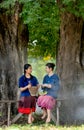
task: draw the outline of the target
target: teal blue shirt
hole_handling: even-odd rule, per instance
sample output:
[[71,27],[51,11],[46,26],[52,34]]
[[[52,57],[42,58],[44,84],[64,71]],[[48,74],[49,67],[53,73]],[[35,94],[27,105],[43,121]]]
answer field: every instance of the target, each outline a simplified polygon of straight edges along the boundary
[[47,95],[49,95],[53,97],[53,98],[57,98],[57,94],[60,87],[59,82],[59,78],[57,74],[54,74],[51,76],[46,75],[43,80],[43,84],[51,84],[52,87],[50,88],[44,87],[43,90],[46,91],[47,91]]

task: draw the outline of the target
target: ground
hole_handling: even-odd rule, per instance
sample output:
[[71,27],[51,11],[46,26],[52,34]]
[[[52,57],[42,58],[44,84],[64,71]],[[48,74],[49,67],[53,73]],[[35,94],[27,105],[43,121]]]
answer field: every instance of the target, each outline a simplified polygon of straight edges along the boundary
[[34,124],[29,125],[31,124],[27,124],[27,117],[28,116],[24,115],[15,123],[17,124],[12,124],[12,125],[8,127],[5,125],[2,126],[1,125],[0,130],[84,130],[84,125],[78,126],[60,126],[62,125],[58,126],[56,126],[51,120],[51,123],[47,124],[45,124],[45,120],[42,121],[40,117],[41,116],[35,115],[34,114],[35,120],[33,123]]

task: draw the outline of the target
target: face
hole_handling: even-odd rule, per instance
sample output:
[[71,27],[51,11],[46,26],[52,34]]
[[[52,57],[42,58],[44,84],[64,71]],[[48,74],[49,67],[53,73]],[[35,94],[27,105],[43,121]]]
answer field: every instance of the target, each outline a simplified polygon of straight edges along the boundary
[[27,70],[26,68],[26,73],[29,74],[33,73],[32,72],[32,67],[30,66]]
[[46,71],[48,74],[53,70],[47,66],[46,67]]

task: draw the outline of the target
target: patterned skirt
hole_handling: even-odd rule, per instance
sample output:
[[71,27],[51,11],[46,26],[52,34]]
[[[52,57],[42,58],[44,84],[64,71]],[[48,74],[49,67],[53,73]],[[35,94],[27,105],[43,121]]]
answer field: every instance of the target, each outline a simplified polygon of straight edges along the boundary
[[21,97],[19,101],[18,110],[19,113],[28,114],[32,113],[30,112],[35,112],[36,106],[36,97],[34,96],[29,96],[25,97]]
[[42,96],[39,96],[39,97],[37,101],[37,105],[42,108],[49,109],[50,109],[50,110],[54,108],[56,101],[53,97],[46,95]]

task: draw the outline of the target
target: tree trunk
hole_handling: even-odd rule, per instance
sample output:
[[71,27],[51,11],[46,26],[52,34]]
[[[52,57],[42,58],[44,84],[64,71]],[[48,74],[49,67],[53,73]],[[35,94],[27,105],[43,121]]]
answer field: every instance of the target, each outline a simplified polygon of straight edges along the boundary
[[[2,12],[0,12],[0,100],[12,100],[17,99],[18,95],[18,79],[21,74],[22,74],[23,70],[23,65],[27,60],[27,54],[28,36],[28,30],[26,26],[22,24],[20,19],[19,16],[20,8],[21,8],[19,4],[17,2],[16,5],[14,9],[14,13],[15,14],[11,13],[11,8],[9,14],[6,14],[6,12],[2,10]],[[6,115],[6,110],[7,112],[6,106],[4,104],[0,104],[1,111],[1,115],[2,114]],[[12,108],[13,113],[14,111],[16,106],[15,104]]]
[[59,75],[61,82],[60,96],[65,99],[67,99],[62,102],[61,113],[61,122],[64,123],[70,123],[68,124],[75,123],[79,123],[80,120],[80,123],[84,122],[84,85],[84,31],[83,20],[80,18],[78,18],[72,14],[66,12],[61,15],[61,19],[60,34],[60,42],[58,51],[57,66],[57,72]]

